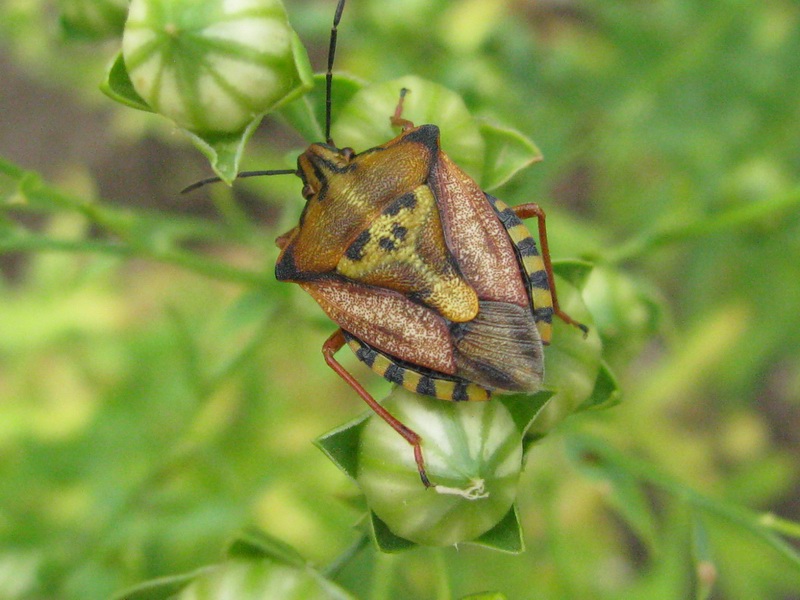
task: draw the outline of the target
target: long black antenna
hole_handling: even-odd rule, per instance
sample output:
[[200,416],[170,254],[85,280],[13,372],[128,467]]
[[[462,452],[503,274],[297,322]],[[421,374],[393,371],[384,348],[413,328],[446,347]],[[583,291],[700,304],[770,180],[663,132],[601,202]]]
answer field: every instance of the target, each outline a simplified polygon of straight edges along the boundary
[[337,28],[340,21],[343,10],[345,4],[345,0],[339,0],[334,17],[330,38],[327,69],[326,74],[326,99],[325,122],[325,136],[327,144],[334,145],[330,135],[331,121],[332,93],[332,72],[335,54],[337,38]]
[[[275,170],[258,170],[241,172],[237,174],[236,179],[252,177],[279,175],[295,174],[298,172],[294,169],[279,169]],[[181,190],[181,194],[185,194],[193,191],[206,185],[213,183],[221,182],[223,180],[219,177],[211,177],[196,182]]]

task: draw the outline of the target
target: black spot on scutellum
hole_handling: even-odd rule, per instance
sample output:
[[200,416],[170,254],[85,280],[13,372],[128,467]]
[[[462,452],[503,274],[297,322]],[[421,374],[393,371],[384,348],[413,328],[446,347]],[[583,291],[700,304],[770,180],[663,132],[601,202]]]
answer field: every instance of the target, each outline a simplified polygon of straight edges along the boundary
[[364,230],[359,235],[351,244],[345,252],[345,255],[350,261],[357,262],[363,259],[365,245],[370,242],[371,236],[369,230]]
[[388,236],[384,236],[379,239],[378,243],[381,248],[386,251],[390,252],[396,249],[396,243],[392,238]]
[[402,209],[413,209],[417,203],[417,199],[412,191],[401,196],[394,201],[382,213],[389,216],[396,216]]

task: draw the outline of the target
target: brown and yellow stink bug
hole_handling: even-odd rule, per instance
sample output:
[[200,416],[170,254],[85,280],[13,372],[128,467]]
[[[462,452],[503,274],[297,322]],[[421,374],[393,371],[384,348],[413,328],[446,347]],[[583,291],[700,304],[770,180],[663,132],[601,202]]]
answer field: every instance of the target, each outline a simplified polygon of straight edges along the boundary
[[[306,204],[297,226],[276,240],[280,250],[275,273],[278,280],[298,283],[340,328],[322,346],[326,362],[383,419],[412,445],[420,477],[426,486],[432,485],[426,476],[420,436],[388,413],[335,358],[335,353],[347,343],[359,359],[388,380],[420,394],[453,401],[489,400],[492,393],[537,392],[543,382],[543,346],[550,342],[553,315],[586,330],[559,309],[548,250],[544,212],[534,203],[511,208],[485,192],[441,150],[439,128],[431,124],[416,126],[402,117],[405,89],[390,120],[402,133],[386,143],[359,153],[350,148],[337,148],[330,136],[331,87],[337,28],[346,0],[339,0],[331,32],[326,83],[326,143],[314,143],[298,158],[297,171],[248,172],[240,175],[295,173],[301,178]],[[536,216],[542,253],[521,220]]]

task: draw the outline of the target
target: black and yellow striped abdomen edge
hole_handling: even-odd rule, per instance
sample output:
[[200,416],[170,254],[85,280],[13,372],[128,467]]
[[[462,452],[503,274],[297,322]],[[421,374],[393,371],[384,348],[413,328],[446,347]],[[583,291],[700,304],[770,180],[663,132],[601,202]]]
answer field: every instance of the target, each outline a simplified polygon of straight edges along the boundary
[[535,323],[543,344],[548,345],[552,337],[552,322],[554,311],[550,286],[543,258],[539,252],[535,241],[527,227],[508,205],[493,196],[486,194],[487,199],[495,211],[500,221],[505,228],[514,247],[528,291]]
[[491,392],[478,385],[431,371],[425,372],[410,365],[400,363],[393,358],[371,347],[345,331],[343,331],[346,341],[357,357],[374,371],[389,381],[400,385],[413,392],[445,400],[458,401],[485,401],[491,397]]

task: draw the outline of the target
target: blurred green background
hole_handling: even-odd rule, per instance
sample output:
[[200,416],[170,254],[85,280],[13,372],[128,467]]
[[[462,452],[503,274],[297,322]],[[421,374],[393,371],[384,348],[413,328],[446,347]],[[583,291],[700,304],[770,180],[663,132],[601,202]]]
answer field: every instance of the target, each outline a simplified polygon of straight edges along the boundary
[[[494,589],[514,599],[701,597],[713,582],[712,599],[800,599],[800,300],[800,8],[794,0],[662,0],[615,2],[596,0],[349,0],[340,29],[336,68],[373,82],[415,73],[461,93],[472,112],[514,127],[537,141],[546,158],[495,193],[509,204],[537,201],[547,210],[552,254],[557,258],[588,257],[597,265],[584,293],[625,397],[621,406],[564,420],[530,455],[519,499],[528,552],[515,557],[467,546],[386,556],[366,547],[345,567],[337,581],[362,598],[453,598]],[[115,105],[97,90],[107,64],[118,48],[115,18],[88,22],[78,10],[89,1],[1,0],[0,5],[0,423],[0,599],[102,598],[130,584],[215,562],[226,540],[245,524],[256,524],[322,566],[330,563],[356,539],[355,488],[310,442],[360,412],[360,400],[324,364],[318,349],[334,328],[301,290],[274,282],[275,237],[295,224],[303,204],[295,178],[269,178],[182,198],[177,191],[210,172],[197,151],[163,119]],[[335,1],[295,0],[286,7],[318,70],[323,66]],[[248,147],[244,168],[284,167],[304,144],[298,136],[269,117]],[[343,351],[341,360],[379,395],[388,388]],[[610,459],[594,466],[577,442],[589,434]],[[753,519],[762,512],[782,516],[783,543]]]

